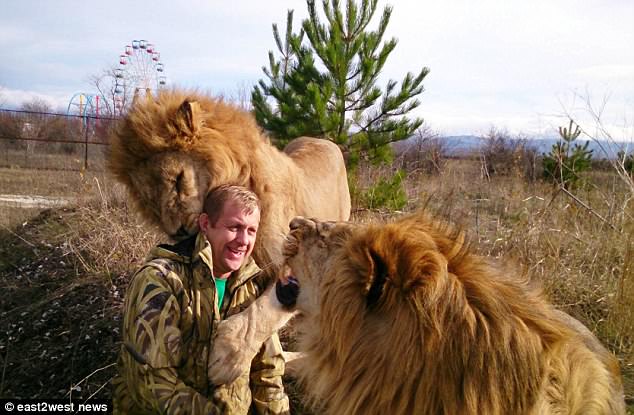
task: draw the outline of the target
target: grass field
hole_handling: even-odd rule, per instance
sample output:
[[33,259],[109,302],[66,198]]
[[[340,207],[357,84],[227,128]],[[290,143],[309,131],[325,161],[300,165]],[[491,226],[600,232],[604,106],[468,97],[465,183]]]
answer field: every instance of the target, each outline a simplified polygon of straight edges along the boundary
[[[78,197],[77,206],[47,211],[0,208],[0,284],[7,294],[0,302],[0,332],[8,333],[6,338],[0,338],[0,353],[4,367],[0,388],[0,396],[44,397],[83,396],[109,396],[108,380],[114,372],[113,363],[117,352],[121,301],[128,278],[160,235],[140,222],[127,202],[123,190],[103,173],[91,173],[3,168],[0,172],[0,193],[49,195]],[[458,224],[468,231],[477,251],[514,263],[532,278],[541,281],[553,302],[588,326],[620,360],[628,402],[634,398],[634,212],[633,192],[616,175],[608,171],[589,173],[587,187],[568,194],[540,181],[530,182],[512,176],[481,178],[478,162],[466,160],[449,160],[441,173],[436,176],[410,171],[405,182],[409,201],[404,212],[422,208]],[[359,221],[387,219],[401,213],[370,209],[356,202],[352,219]],[[384,169],[362,167],[357,176],[357,187],[363,189],[390,172]]]
[[[80,170],[42,169],[31,169],[0,167],[0,194],[49,196],[64,197],[90,197],[94,196],[93,190],[98,193],[98,189],[93,189],[97,184],[98,180],[105,181],[104,173],[84,172]],[[42,209],[32,208],[24,208],[8,206],[1,206],[0,226],[10,227],[16,224],[20,224],[37,214]]]

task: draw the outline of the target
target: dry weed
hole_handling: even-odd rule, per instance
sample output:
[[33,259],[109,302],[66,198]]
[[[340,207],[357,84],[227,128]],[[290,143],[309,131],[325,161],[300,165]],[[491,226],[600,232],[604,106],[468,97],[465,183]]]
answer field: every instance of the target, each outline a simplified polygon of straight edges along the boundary
[[101,275],[111,278],[124,274],[128,274],[140,265],[152,247],[156,245],[163,236],[159,229],[142,221],[130,205],[124,190],[120,185],[111,181],[107,177],[95,178],[84,183],[88,196],[79,200],[73,216],[68,218],[68,227],[65,240],[68,250],[87,272],[96,275]]

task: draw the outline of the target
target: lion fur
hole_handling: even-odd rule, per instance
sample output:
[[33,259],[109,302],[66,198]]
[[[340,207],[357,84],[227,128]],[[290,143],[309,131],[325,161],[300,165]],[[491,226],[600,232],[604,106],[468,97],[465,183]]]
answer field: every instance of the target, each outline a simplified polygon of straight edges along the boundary
[[623,394],[617,361],[580,322],[552,307],[539,289],[515,273],[471,252],[463,234],[446,224],[419,213],[388,224],[355,225],[326,223],[298,218],[293,220],[284,250],[287,262],[297,277],[301,288],[297,306],[305,313],[299,325],[299,349],[307,354],[298,368],[299,378],[314,405],[331,414],[624,414]]
[[290,219],[297,215],[306,215],[333,220],[347,220],[350,212],[350,199],[344,160],[338,147],[328,140],[303,137],[292,141],[283,152],[273,147],[257,125],[251,114],[220,99],[196,92],[173,89],[160,92],[155,98],[138,98],[112,137],[108,162],[109,168],[118,180],[125,184],[143,218],[161,227],[167,234],[180,237],[198,231],[197,219],[207,192],[216,186],[227,183],[246,186],[255,192],[261,200],[261,221],[253,256],[261,267],[282,263],[281,246]]

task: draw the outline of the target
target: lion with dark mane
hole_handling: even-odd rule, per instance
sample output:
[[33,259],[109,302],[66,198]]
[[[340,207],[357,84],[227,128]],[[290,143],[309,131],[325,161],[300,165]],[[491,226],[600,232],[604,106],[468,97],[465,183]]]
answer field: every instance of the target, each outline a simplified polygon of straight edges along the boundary
[[[303,137],[291,141],[282,152],[273,147],[257,125],[251,114],[220,99],[189,91],[167,90],[154,97],[138,98],[111,138],[109,168],[125,186],[145,219],[160,226],[167,234],[179,238],[196,233],[204,199],[210,190],[222,184],[242,185],[254,191],[261,200],[261,219],[253,255],[259,266],[274,275],[283,263],[282,244],[290,219],[297,215],[308,215],[327,220],[347,220],[350,213],[350,198],[344,159],[337,145],[327,140]],[[214,343],[212,355],[216,356],[209,376],[216,384],[227,383],[247,369],[261,342],[282,326],[293,315],[278,304],[270,288],[250,308],[253,312],[263,303],[267,305],[266,313],[242,313],[222,322],[217,332],[223,332]]]
[[300,333],[298,348],[307,354],[297,369],[299,378],[314,405],[328,414],[625,414],[622,385],[617,361],[582,324],[551,306],[539,290],[514,274],[471,252],[467,246],[464,234],[423,214],[416,214],[388,224],[355,225],[294,218],[284,249],[288,264],[301,285],[297,306],[304,314],[297,327]]

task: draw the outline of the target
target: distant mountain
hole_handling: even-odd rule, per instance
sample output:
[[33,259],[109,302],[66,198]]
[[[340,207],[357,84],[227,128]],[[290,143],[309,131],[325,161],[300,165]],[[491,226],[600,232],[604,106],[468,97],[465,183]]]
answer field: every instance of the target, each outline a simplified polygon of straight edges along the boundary
[[[472,135],[460,135],[458,136],[444,136],[440,137],[446,148],[450,154],[462,154],[472,152],[478,150],[484,141],[481,137]],[[634,152],[634,144],[625,142],[616,144],[605,141],[595,141],[590,140],[589,149],[593,150],[593,157],[598,159],[605,158],[614,158],[619,150],[626,150],[630,153]],[[559,140],[556,138],[549,138],[530,138],[528,142],[530,146],[534,147],[540,153],[549,153],[553,145]],[[404,149],[415,143],[415,138],[410,138],[399,148]],[[586,140],[578,139],[574,142],[584,146]]]

